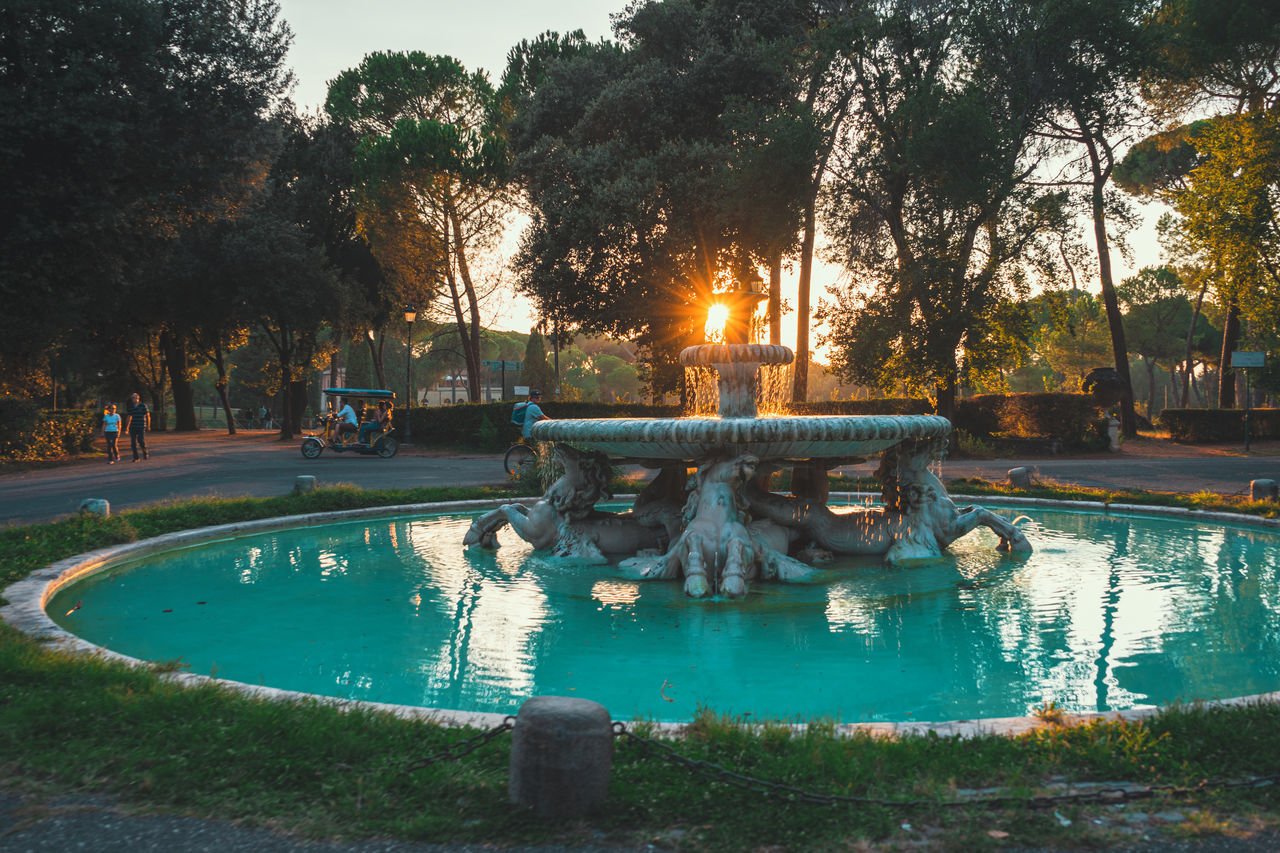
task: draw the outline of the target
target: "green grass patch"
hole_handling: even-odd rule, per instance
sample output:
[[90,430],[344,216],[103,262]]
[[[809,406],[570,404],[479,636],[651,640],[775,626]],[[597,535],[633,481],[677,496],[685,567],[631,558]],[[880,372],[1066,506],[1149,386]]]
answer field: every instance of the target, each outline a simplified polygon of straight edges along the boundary
[[[1203,780],[1272,775],[1280,751],[1280,707],[1172,708],[1146,721],[1053,725],[1021,737],[839,737],[831,721],[816,721],[806,729],[727,718],[705,709],[672,746],[682,757],[823,796],[858,797],[877,803],[814,805],[777,790],[769,797],[690,770],[627,738],[617,740],[609,798],[589,819],[547,821],[506,802],[510,736],[503,736],[465,756],[406,773],[403,766],[477,734],[361,710],[342,713],[317,701],[275,702],[254,699],[214,686],[181,688],[166,676],[173,663],[143,669],[48,648],[0,624],[0,775],[9,789],[52,794],[103,792],[134,808],[230,819],[318,838],[388,837],[407,840],[480,844],[651,844],[682,850],[848,850],[887,845],[973,850],[1030,845],[1106,848],[1129,841],[1115,805],[1058,804],[1049,808],[957,806],[956,801],[988,789],[1014,798],[1059,793],[1064,782],[1113,781],[1194,788]],[[501,496],[501,489],[433,489],[378,492],[342,488],[264,500],[203,500],[123,513],[109,519],[87,516],[0,532],[0,578],[7,584],[46,564],[87,550],[195,526],[364,506]],[[1181,832],[1236,832],[1242,827],[1275,826],[1280,786],[1243,790],[1206,789],[1190,797],[1131,803],[1128,811],[1176,808],[1195,816]],[[644,722],[628,724],[643,736]]]

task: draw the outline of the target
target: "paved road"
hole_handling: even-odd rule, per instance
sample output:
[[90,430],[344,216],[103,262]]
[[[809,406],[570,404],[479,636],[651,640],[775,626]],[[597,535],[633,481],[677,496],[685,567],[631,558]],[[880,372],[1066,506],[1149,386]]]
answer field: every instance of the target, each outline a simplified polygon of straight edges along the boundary
[[300,441],[281,442],[274,433],[252,432],[229,436],[224,432],[208,430],[197,433],[153,433],[150,437],[150,460],[131,463],[126,442],[120,462],[109,466],[103,458],[81,460],[58,466],[0,475],[0,525],[37,523],[75,512],[83,498],[105,498],[117,512],[162,501],[205,496],[273,496],[288,493],[300,474],[315,475],[318,485],[350,484],[366,488],[407,488],[423,486],[491,485],[506,482],[500,455],[430,455],[415,449],[403,451],[391,460],[326,450],[317,460],[305,460],[299,452]]
[[[305,460],[299,452],[300,441],[281,442],[272,434],[253,432],[232,436],[208,429],[197,433],[151,435],[151,459],[132,464],[126,447],[121,463],[110,465],[100,458],[0,475],[0,525],[38,523],[75,512],[83,498],[104,498],[118,511],[162,501],[202,496],[273,496],[289,492],[299,474],[315,475],[318,485],[351,484],[366,488],[501,484],[505,481],[499,454],[456,454],[407,449],[391,460],[325,451],[318,460]],[[1041,479],[1098,488],[1143,488],[1190,493],[1206,490],[1228,495],[1247,493],[1252,478],[1280,479],[1280,442],[1260,444],[1246,457],[1239,448],[1189,448],[1142,442],[1142,446],[1116,454],[1031,459],[953,460],[942,465],[943,479],[974,476],[1001,482],[1013,467],[1033,467]],[[855,474],[873,474],[875,461],[844,469]]]

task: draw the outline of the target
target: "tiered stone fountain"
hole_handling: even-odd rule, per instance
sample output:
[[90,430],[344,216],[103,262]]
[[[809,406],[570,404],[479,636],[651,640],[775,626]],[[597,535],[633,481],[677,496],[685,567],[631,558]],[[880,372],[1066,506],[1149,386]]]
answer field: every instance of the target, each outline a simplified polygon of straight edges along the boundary
[[[793,353],[784,346],[739,343],[693,346],[681,352],[680,362],[689,367],[713,367],[719,375],[718,418],[546,420],[531,427],[534,440],[553,443],[565,473],[534,506],[505,505],[476,520],[464,540],[469,547],[497,547],[496,532],[507,524],[537,548],[580,559],[624,561],[647,577],[681,579],[688,596],[743,597],[751,580],[793,580],[810,572],[810,564],[830,554],[881,554],[892,564],[935,557],[951,542],[982,524],[997,532],[1002,550],[1029,551],[1031,546],[1016,526],[980,507],[957,508],[930,467],[944,447],[952,425],[939,416],[758,416],[760,366],[791,363]],[[877,478],[881,481],[883,506],[836,514],[826,504],[826,470],[882,453]],[[610,464],[638,464],[660,471],[626,514],[601,512],[593,505],[606,497]],[[768,492],[768,475],[780,468],[793,469],[791,495]]]

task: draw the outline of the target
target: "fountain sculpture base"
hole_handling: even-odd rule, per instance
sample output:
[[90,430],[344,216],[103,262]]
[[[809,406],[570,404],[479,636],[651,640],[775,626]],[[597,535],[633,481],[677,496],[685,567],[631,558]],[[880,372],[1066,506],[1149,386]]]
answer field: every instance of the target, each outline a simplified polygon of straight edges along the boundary
[[1002,551],[1031,551],[1031,546],[1015,525],[981,507],[957,508],[929,466],[943,445],[939,440],[910,439],[886,450],[876,475],[881,480],[883,506],[837,514],[825,504],[825,495],[771,493],[762,485],[773,468],[750,453],[703,459],[684,496],[685,465],[667,465],[640,495],[630,513],[608,513],[595,510],[595,502],[607,498],[608,457],[598,452],[583,453],[561,444],[554,450],[566,472],[533,507],[505,505],[475,520],[464,541],[467,546],[497,547],[495,533],[508,524],[527,542],[558,555],[593,561],[621,560],[647,578],[681,580],[690,597],[742,597],[754,580],[788,581],[805,577],[812,569],[795,554],[881,555],[892,564],[935,558],[955,539],[982,525],[999,535]]

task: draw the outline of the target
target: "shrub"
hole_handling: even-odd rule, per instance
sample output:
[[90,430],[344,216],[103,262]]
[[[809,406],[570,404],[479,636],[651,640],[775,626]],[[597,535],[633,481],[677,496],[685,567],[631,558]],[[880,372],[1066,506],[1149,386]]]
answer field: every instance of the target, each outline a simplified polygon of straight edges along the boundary
[[[415,444],[457,447],[493,451],[501,450],[518,437],[519,429],[510,423],[511,410],[516,401],[473,403],[414,409],[412,434]],[[557,401],[544,401],[541,406],[549,416],[559,419],[678,417],[680,413],[678,406],[658,406],[635,403],[608,403]]]
[[1059,441],[1070,448],[1092,445],[1096,435],[1095,425],[1098,419],[1098,406],[1089,394],[1027,393],[1002,395],[980,395],[958,401],[954,427],[980,440],[991,438],[1029,438]]
[[0,399],[0,458],[13,461],[35,461],[91,451],[95,431],[100,421],[95,413],[89,410],[43,410],[33,401],[21,398],[7,397]]
[[[1240,409],[1164,409],[1157,420],[1170,433],[1171,440],[1192,443],[1244,441],[1244,411]],[[1266,408],[1250,410],[1249,434],[1252,439],[1270,439],[1280,437],[1280,409]]]

